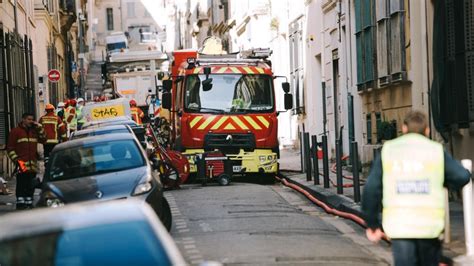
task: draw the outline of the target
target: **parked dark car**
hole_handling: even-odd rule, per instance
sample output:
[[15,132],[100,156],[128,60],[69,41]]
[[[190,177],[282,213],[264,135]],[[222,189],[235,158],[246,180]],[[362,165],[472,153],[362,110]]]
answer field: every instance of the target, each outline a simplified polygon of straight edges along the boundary
[[23,212],[7,214],[0,217],[0,265],[28,266],[33,265],[177,265],[185,265],[185,261],[168,233],[161,224],[148,204],[137,200],[116,200],[118,201],[100,202],[81,204],[73,204],[61,208],[51,209],[39,209]]
[[99,200],[103,201],[130,198],[140,199],[150,204],[167,229],[171,229],[171,214],[169,206],[163,195],[163,189],[158,171],[149,161],[137,140],[132,134],[126,133],[122,134],[110,134],[106,136],[97,136],[82,138],[59,144],[52,151],[45,173],[41,187],[42,190],[38,204],[39,206],[56,207],[75,202],[94,200]]
[[134,134],[133,130],[127,125],[106,125],[108,126],[92,127],[85,129],[79,130],[72,133],[69,139],[71,140],[76,139],[94,136],[113,134],[122,133],[127,133]]
[[118,118],[106,120],[87,123],[82,127],[83,131],[85,129],[90,129],[99,128],[107,126],[118,125],[128,125],[132,130],[135,134],[139,141],[142,142],[146,141],[146,139],[145,135],[146,131],[144,127],[139,125],[134,121],[127,117],[118,117]]

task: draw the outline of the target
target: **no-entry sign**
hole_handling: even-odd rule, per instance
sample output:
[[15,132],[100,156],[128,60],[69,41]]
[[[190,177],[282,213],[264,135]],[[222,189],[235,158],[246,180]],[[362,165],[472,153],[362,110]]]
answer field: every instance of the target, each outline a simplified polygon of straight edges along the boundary
[[58,82],[61,76],[60,72],[56,69],[51,69],[48,73],[48,79],[49,81],[54,83]]

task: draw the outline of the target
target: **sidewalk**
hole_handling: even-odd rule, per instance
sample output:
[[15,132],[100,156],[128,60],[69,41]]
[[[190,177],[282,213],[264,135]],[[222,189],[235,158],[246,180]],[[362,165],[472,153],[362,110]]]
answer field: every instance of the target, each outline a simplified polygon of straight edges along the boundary
[[[11,194],[5,195],[1,195],[0,193],[0,216],[7,213],[12,212],[16,210],[16,197],[15,192],[16,184],[16,180],[15,178],[7,179],[6,177],[2,177],[8,182],[7,184],[7,188],[10,193]],[[38,161],[39,167],[39,171],[40,173],[44,173],[44,164],[42,160]],[[37,189],[36,188],[34,196],[34,201],[36,202],[38,200],[40,191],[41,190]]]
[[[320,176],[320,185],[314,185],[314,181],[306,181],[306,173],[301,173],[301,162],[299,150],[281,150],[280,167],[281,173],[293,182],[307,188],[311,191],[313,196],[322,201],[331,207],[342,211],[351,213],[361,217],[361,208],[359,203],[354,203],[354,191],[353,187],[347,188],[343,188],[343,194],[338,196],[336,187],[331,184],[329,188],[324,188],[323,183],[323,176]],[[462,202],[452,201],[449,203],[450,213],[450,219],[451,241],[448,243],[444,243],[443,255],[453,258],[457,256],[465,254],[464,230]],[[336,184],[336,175],[330,171],[330,179]],[[343,178],[343,184],[352,184],[353,180]],[[323,173],[323,167],[322,160],[319,160],[319,172]],[[352,176],[352,173],[343,170],[343,176]],[[363,184],[366,178],[367,177],[360,175],[360,183]],[[363,185],[361,186],[361,196],[363,192]],[[332,163],[330,162],[329,168],[331,169]]]

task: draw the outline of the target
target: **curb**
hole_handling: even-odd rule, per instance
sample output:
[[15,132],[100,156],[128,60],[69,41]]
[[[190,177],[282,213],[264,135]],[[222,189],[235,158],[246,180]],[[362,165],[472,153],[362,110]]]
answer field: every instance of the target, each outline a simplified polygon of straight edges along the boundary
[[314,197],[328,205],[330,207],[340,211],[350,213],[363,218],[363,213],[362,213],[360,205],[356,203],[348,198],[344,196],[332,193],[323,188],[310,188],[292,179],[286,175],[280,172],[279,175],[284,178],[290,183],[297,185],[304,189]]

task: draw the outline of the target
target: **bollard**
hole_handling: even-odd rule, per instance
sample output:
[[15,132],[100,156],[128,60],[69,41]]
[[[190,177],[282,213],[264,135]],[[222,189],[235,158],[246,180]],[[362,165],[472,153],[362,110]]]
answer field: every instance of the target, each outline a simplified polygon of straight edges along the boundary
[[[474,210],[473,199],[472,179],[463,189],[463,199],[464,221],[465,232],[466,250],[466,256],[474,256],[474,221],[473,217]],[[472,173],[472,161],[467,159],[461,161],[462,165],[470,172]]]
[[299,137],[300,149],[300,153],[301,169],[302,174],[305,170],[304,159],[304,151],[303,138],[304,132],[302,131],[303,132],[299,132]]
[[312,178],[311,161],[311,157],[310,152],[311,154],[310,147],[310,137],[308,132],[306,132],[303,134],[304,150],[305,167],[306,175],[306,180],[311,182]]
[[317,151],[318,153],[318,146],[317,137],[316,135],[312,135],[311,137],[312,143],[312,156],[311,156],[313,160],[313,169],[314,177],[313,175],[314,181],[314,185],[318,185],[320,184],[319,177],[319,165]]
[[338,139],[336,142],[336,168],[337,188],[337,194],[343,194],[343,183],[342,170],[341,151],[341,145]]
[[324,177],[323,175],[324,184],[324,188],[329,188],[329,168],[328,149],[327,136],[325,135],[324,134],[322,138],[323,146],[323,169]]
[[358,149],[358,145],[356,141],[351,142],[352,155],[352,159],[351,157],[352,162],[353,178],[354,195],[354,199],[355,203],[360,202],[360,191],[359,170],[359,166]]
[[[463,197],[463,208],[464,224],[465,236],[466,254],[458,257],[454,258],[455,265],[460,265],[462,266],[467,265],[471,266],[474,265],[474,208],[473,199],[474,201],[473,180],[471,179],[467,185],[465,185],[462,191]],[[464,159],[466,160],[461,160],[461,164],[472,174],[472,161],[468,159]]]

